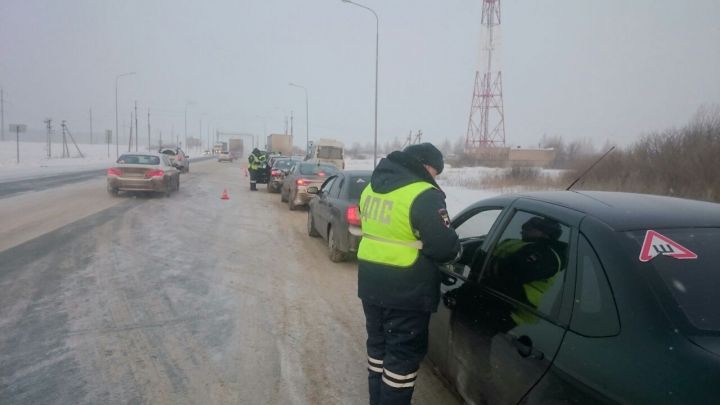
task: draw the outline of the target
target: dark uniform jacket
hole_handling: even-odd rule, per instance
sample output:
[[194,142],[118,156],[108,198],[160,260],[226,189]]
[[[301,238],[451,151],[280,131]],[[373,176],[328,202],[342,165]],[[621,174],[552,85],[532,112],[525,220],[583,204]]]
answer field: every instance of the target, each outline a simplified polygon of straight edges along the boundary
[[437,187],[422,192],[414,201],[411,207],[410,220],[412,229],[423,245],[417,260],[410,268],[400,268],[359,260],[358,283],[358,295],[364,302],[389,308],[434,312],[437,308],[440,292],[440,274],[436,263],[446,263],[455,259],[461,249],[457,234],[449,226],[444,194],[420,162],[403,152],[398,151],[392,153],[380,161],[371,178],[372,189],[378,193],[388,193],[399,188],[418,181],[425,181]]

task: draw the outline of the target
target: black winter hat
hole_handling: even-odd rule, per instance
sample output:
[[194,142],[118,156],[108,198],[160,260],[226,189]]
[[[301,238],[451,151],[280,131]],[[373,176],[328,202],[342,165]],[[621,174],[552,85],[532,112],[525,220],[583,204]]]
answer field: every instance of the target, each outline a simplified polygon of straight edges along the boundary
[[444,166],[443,155],[432,143],[422,143],[408,146],[402,151],[416,158],[420,163],[428,165],[436,169],[438,174],[442,173]]
[[523,225],[523,229],[527,228],[536,229],[544,233],[548,238],[552,240],[556,240],[560,237],[562,233],[562,229],[558,222],[547,218],[539,217],[532,217]]

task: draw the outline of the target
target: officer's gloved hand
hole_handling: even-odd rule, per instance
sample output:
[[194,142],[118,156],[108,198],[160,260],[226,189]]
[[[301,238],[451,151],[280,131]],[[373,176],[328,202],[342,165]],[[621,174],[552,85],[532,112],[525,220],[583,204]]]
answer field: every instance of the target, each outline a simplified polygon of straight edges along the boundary
[[462,257],[463,253],[463,248],[462,244],[459,244],[459,248],[458,252],[455,257],[451,260],[445,263],[440,264],[443,265],[448,265],[451,270],[454,266],[453,265],[459,261]]

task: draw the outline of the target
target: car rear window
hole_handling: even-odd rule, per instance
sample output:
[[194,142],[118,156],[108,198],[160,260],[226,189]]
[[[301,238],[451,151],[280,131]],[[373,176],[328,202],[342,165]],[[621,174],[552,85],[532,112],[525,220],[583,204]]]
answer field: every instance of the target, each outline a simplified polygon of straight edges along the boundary
[[138,155],[122,155],[118,158],[117,163],[124,164],[154,165],[160,165],[160,158],[156,156]]
[[359,199],[364,188],[368,185],[370,180],[370,176],[365,176],[361,177],[351,177],[350,180],[349,198],[353,200]]
[[293,162],[292,160],[288,159],[281,159],[283,160],[278,160],[274,162],[273,167],[279,169],[288,169],[292,166]]
[[311,164],[306,163],[300,165],[299,170],[300,174],[307,175],[315,175],[328,176],[334,174],[338,172],[334,166],[330,165],[323,165]]
[[[720,250],[717,245],[720,238],[720,228],[695,228],[687,229],[654,230],[663,237],[657,240],[658,250],[653,245],[649,254],[654,256],[642,264],[652,266],[654,272],[659,276],[675,302],[690,323],[698,329],[708,331],[720,331],[720,296],[716,287],[720,284],[720,272],[717,267],[720,262]],[[636,260],[640,260],[642,248],[651,231],[627,232],[637,243],[637,255]],[[677,246],[673,246],[670,242],[674,242]],[[672,256],[687,257],[685,259]]]

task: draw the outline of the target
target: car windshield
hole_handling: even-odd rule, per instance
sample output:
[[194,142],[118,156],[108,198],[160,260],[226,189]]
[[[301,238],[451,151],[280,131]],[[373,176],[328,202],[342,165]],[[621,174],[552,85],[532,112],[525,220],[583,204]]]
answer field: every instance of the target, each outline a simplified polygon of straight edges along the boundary
[[310,163],[304,163],[300,165],[299,170],[300,174],[305,175],[328,176],[334,174],[338,172],[337,168],[331,165],[316,164]]
[[118,158],[117,163],[122,164],[127,164],[150,165],[160,165],[160,159],[158,156],[142,155],[123,155]]
[[686,318],[695,328],[706,331],[720,331],[720,295],[717,290],[720,280],[720,271],[717,271],[720,260],[720,251],[717,244],[720,239],[720,228],[695,228],[687,229],[656,230],[657,235],[649,231],[628,232],[628,236],[635,241],[633,255],[642,255],[644,242],[649,249],[645,251],[647,262],[640,265],[650,266],[655,274],[659,276],[665,289],[669,292],[673,302],[669,304],[678,306]]
[[359,177],[350,177],[349,182],[350,180],[349,198],[352,200],[358,200],[360,197],[362,192],[369,183],[370,179],[370,175]]

